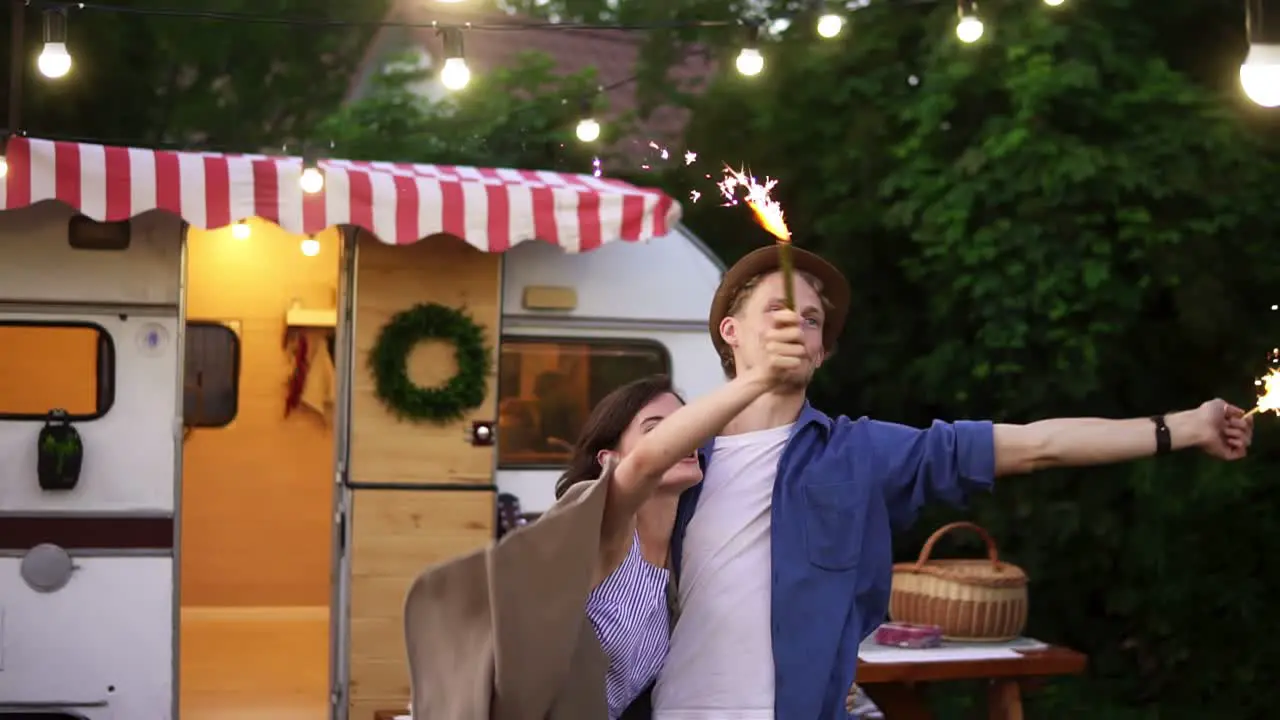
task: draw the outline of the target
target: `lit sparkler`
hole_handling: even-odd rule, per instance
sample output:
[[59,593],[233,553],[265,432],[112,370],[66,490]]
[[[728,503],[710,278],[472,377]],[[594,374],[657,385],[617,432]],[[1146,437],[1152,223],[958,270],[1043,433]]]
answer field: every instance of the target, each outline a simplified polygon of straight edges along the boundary
[[745,202],[752,211],[757,222],[767,231],[775,237],[779,247],[779,260],[783,277],[785,301],[788,308],[794,310],[795,306],[794,297],[793,266],[791,247],[791,233],[786,224],[784,213],[779,202],[772,197],[772,192],[778,181],[766,177],[762,184],[744,171],[735,171],[726,165],[724,179],[717,184],[728,205],[737,205],[739,201],[737,190],[745,190]]
[[1270,411],[1280,415],[1280,368],[1272,368],[1267,375],[1254,383],[1263,388],[1263,394],[1258,398],[1256,406],[1245,414],[1246,418],[1260,412]]

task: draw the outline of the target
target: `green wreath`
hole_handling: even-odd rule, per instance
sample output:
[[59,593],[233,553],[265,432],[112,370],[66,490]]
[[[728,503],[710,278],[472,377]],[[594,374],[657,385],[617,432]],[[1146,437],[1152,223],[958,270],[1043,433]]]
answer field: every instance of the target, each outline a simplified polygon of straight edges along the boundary
[[[467,411],[481,406],[485,402],[491,354],[484,341],[484,330],[464,312],[438,304],[418,304],[397,314],[382,328],[369,356],[369,363],[375,380],[377,397],[400,419],[444,423],[462,418]],[[437,387],[425,388],[416,385],[408,376],[407,363],[410,353],[418,343],[433,339],[451,342],[455,345],[455,355],[458,372],[454,377]]]

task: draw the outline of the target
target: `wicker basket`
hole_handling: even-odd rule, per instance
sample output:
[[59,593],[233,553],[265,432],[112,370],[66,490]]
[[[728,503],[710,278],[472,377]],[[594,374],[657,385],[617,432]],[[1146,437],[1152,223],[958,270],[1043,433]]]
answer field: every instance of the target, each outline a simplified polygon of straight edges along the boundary
[[[1000,642],[1018,638],[1025,628],[1028,612],[1027,577],[1022,569],[999,560],[995,542],[984,529],[970,522],[955,522],[939,528],[926,542],[916,562],[895,564],[889,610],[892,621],[897,622],[940,626],[945,639],[953,641]],[[961,528],[975,531],[987,544],[988,559],[931,560],[930,556],[936,542],[946,533]]]

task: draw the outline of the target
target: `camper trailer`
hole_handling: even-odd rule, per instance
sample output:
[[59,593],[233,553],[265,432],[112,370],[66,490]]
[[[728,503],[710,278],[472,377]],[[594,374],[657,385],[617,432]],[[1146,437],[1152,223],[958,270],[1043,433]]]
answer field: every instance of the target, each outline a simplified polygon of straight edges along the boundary
[[[605,179],[540,172],[330,161],[307,167],[297,158],[179,153],[11,137],[0,176],[0,686],[0,718],[123,720],[248,716],[372,720],[376,712],[403,710],[409,702],[401,611],[408,584],[425,566],[479,547],[494,539],[499,492],[529,516],[547,509],[571,440],[592,404],[611,389],[638,376],[667,371],[687,394],[698,395],[721,380],[704,319],[723,267],[677,222],[679,206],[660,193]],[[488,362],[478,397],[458,393],[411,407],[385,383],[389,329],[424,308],[480,329]],[[403,371],[413,389],[440,387],[463,373],[452,341],[404,343]]]

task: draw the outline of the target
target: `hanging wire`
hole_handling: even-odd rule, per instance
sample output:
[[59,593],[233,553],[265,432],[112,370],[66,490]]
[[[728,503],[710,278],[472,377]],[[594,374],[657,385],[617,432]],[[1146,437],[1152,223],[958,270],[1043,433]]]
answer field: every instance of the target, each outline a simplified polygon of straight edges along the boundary
[[545,21],[461,22],[419,21],[415,22],[382,20],[374,21],[271,15],[266,14],[177,8],[147,8],[88,2],[48,2],[41,0],[31,0],[30,7],[63,9],[117,14],[196,19],[243,23],[345,28],[350,27],[415,29],[453,27],[469,30],[490,31],[554,30],[623,30],[632,31],[729,27],[736,26],[738,22],[729,20],[659,21],[640,23],[608,24],[596,23],[565,23]]
[[[34,137],[46,140],[86,144],[126,147],[143,147],[152,149],[185,152],[203,152],[221,154],[260,154],[264,152],[261,148],[247,149],[242,145],[188,141],[148,140],[139,138],[87,136],[41,132],[31,133],[24,131],[14,131],[6,132],[0,129],[0,156],[3,156],[4,143],[9,136],[26,137]],[[633,75],[600,87],[593,97],[610,93],[635,82],[639,79],[639,75]],[[520,107],[515,112],[520,113]]]

